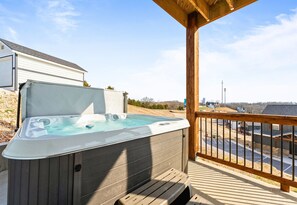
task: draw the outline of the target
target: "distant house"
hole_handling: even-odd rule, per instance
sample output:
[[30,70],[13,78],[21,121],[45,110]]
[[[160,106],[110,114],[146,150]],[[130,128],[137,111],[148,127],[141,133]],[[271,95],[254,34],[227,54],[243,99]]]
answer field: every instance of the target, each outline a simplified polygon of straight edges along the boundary
[[213,102],[209,101],[205,103],[207,107],[212,108],[214,108],[218,106],[220,104],[217,102]]
[[[262,114],[278,115],[289,116],[297,116],[297,105],[267,105],[263,111]],[[271,130],[272,127],[272,134],[273,136],[277,136],[281,134],[281,130],[280,126],[275,124],[271,126],[272,125],[267,124],[263,124],[263,133],[265,134],[269,134],[270,136]],[[283,133],[286,134],[291,134],[292,132],[292,126],[283,126]],[[297,133],[296,126],[295,128],[295,129]]]
[[[265,145],[270,146],[271,142],[271,135],[273,139],[273,141],[272,139],[273,147],[276,148],[280,148],[281,126],[277,124],[267,124],[263,123],[262,128],[263,141],[263,145]],[[262,114],[276,115],[291,116],[297,116],[297,105],[267,105],[263,111]],[[284,149],[289,151],[290,155],[292,152],[292,136],[294,136],[296,140],[297,132],[297,128],[295,125],[294,128],[294,135],[293,132],[293,126],[283,126],[283,147]],[[256,143],[260,143],[261,141],[261,132],[260,130],[256,132],[255,133],[254,142]],[[295,154],[297,154],[297,145],[295,142]]]
[[234,121],[229,120],[225,120],[225,125],[228,127],[231,122],[231,129],[236,130],[237,128],[239,132],[244,133],[244,129],[247,135],[251,135],[252,133],[252,129],[254,129],[254,132],[260,132],[261,127],[261,123],[253,122],[255,123],[250,122]]
[[17,90],[19,84],[25,82],[29,79],[31,80],[66,84],[83,86],[84,75],[87,71],[82,68],[76,64],[41,52],[28,48],[6,40],[0,38],[0,87],[4,87],[13,90]]

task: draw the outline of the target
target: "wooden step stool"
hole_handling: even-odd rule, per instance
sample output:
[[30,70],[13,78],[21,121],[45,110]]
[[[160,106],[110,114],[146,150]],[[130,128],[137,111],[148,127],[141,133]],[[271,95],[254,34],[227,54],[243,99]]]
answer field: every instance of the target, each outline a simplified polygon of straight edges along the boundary
[[[169,204],[171,203],[188,188],[190,193],[191,191],[190,182],[189,178],[186,174],[182,172],[172,168],[155,178],[150,181],[134,191],[119,199],[119,204],[124,205],[129,205],[140,204],[144,205],[148,204],[152,205]],[[190,196],[189,198],[186,200],[189,200]]]

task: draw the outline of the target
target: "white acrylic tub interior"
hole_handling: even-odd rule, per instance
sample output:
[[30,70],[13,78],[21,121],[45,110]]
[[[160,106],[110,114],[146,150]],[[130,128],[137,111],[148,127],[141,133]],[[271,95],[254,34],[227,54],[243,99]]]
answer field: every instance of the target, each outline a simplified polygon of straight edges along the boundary
[[25,119],[22,127],[16,134],[2,154],[4,157],[14,159],[38,159],[52,157],[95,148],[127,141],[182,129],[189,127],[188,120],[181,118],[172,118],[142,115],[110,114],[93,114],[95,115],[71,116],[58,116],[34,117]]

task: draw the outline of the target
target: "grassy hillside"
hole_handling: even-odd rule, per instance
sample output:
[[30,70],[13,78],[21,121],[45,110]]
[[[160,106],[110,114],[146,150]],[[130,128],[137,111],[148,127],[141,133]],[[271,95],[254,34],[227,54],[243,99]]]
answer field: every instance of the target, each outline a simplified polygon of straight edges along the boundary
[[13,137],[16,124],[17,104],[17,95],[15,92],[7,91],[3,89],[0,89],[0,143],[3,142],[8,141]]
[[[155,115],[159,116],[176,117],[181,117],[185,118],[186,116],[186,112],[184,109],[183,111],[177,110],[164,110],[152,109],[148,109],[131,105],[128,105],[128,113],[140,114]],[[237,111],[227,107],[219,107],[214,109],[217,112],[235,112]],[[206,107],[202,106],[201,105],[200,110],[209,112],[213,111],[213,109]]]
[[128,105],[128,113],[135,114],[139,114],[154,115],[158,116],[175,117],[185,117],[185,111],[166,110],[162,109],[149,109],[135,106],[131,105]]

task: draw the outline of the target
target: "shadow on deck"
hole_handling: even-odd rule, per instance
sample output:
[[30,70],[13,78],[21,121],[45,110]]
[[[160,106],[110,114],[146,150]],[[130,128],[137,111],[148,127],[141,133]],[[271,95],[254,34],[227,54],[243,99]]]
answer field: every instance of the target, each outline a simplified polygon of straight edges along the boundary
[[239,173],[218,166],[199,159],[196,161],[189,161],[189,166],[188,173],[191,179],[191,182],[194,189],[193,191],[203,198],[202,204],[248,204],[246,205],[255,204],[259,205],[262,204],[278,205],[283,204],[290,205],[297,204],[297,194],[292,192],[290,193],[282,192],[279,187],[261,181]]
[[[259,205],[263,204],[278,205],[282,204],[291,205],[297,204],[297,194],[292,192],[288,193],[280,191],[279,187],[261,181],[227,169],[207,162],[202,160],[195,161],[189,161],[188,173],[190,177],[193,188],[193,192],[201,196],[201,204],[213,204],[217,205],[224,204],[244,204],[248,205],[255,204]],[[6,204],[7,171],[0,173],[0,204]]]

